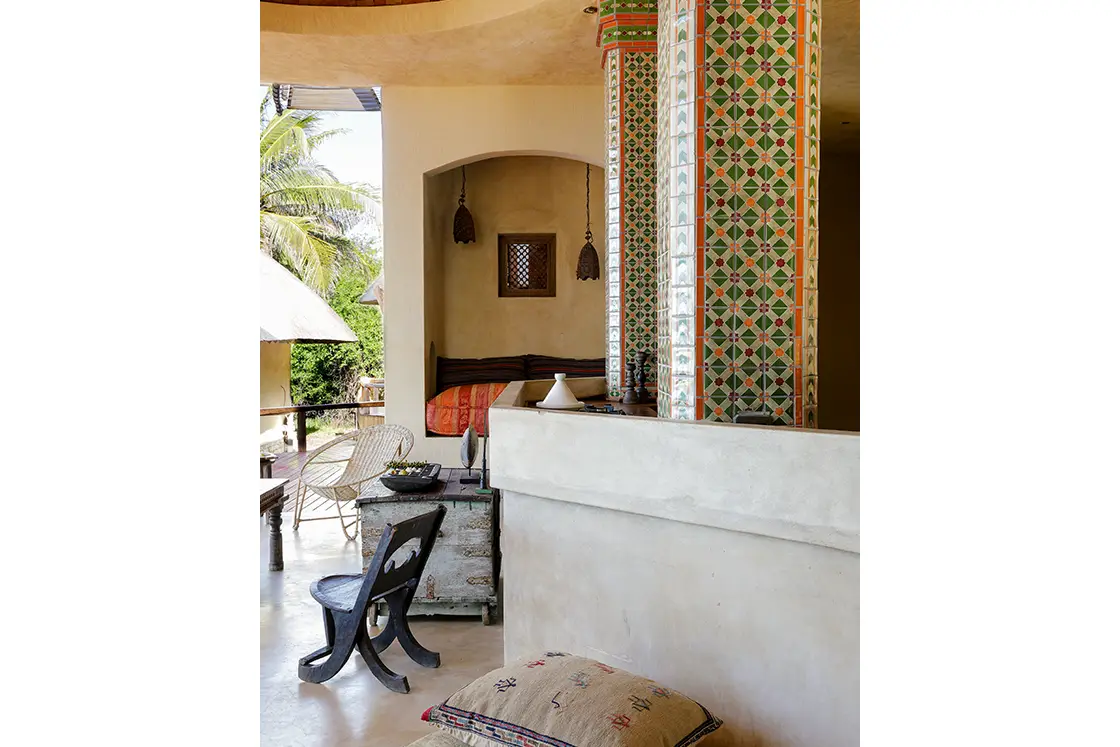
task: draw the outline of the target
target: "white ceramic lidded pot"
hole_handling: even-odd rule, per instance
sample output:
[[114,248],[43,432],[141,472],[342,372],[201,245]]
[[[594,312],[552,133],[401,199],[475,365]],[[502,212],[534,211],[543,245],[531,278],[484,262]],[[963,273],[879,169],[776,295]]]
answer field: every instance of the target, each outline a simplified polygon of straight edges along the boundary
[[538,402],[537,407],[551,409],[582,409],[583,405],[574,395],[566,383],[566,374],[558,372],[555,376],[555,383],[544,400]]

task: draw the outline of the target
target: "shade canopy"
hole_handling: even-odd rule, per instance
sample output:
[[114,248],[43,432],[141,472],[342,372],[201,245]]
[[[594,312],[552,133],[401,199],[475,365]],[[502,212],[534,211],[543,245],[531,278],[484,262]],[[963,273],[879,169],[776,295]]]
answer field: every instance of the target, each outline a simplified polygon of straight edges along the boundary
[[260,252],[260,341],[265,342],[303,342],[322,343],[357,342],[357,336],[336,312],[321,298],[290,272],[270,257]]
[[320,111],[354,111],[381,112],[381,102],[376,90],[371,88],[318,87],[309,86],[273,84],[272,90],[280,95],[284,109]]

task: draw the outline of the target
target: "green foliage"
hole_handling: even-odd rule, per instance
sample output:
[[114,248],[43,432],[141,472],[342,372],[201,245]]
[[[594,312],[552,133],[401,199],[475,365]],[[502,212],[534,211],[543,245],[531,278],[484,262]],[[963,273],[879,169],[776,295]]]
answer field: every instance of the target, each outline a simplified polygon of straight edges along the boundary
[[[358,379],[363,376],[383,378],[383,331],[380,307],[359,304],[358,300],[368,286],[366,274],[362,269],[351,267],[342,269],[327,300],[329,304],[359,337],[358,343],[318,344],[293,344],[291,362],[292,401],[296,404],[325,404],[355,400],[358,393]],[[380,270],[380,261],[370,259],[374,274]]]
[[289,110],[266,119],[268,96],[261,102],[260,161],[260,248],[287,268],[321,296],[328,297],[343,273],[358,270],[371,277],[368,257],[348,232],[378,215],[381,191],[366,184],[341,183],[333,173],[315,158],[315,150],[321,143],[347,131],[322,129],[323,119],[321,113]]

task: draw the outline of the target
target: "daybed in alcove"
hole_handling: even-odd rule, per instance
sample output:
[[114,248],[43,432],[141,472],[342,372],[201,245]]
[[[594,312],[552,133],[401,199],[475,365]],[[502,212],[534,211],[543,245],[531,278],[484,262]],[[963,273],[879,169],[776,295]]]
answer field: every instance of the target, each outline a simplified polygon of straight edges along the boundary
[[580,359],[528,354],[526,355],[472,359],[436,357],[435,362],[435,395],[426,403],[426,425],[429,436],[461,436],[471,424],[480,435],[487,435],[486,411],[511,381],[553,378],[556,373],[563,373],[570,377],[601,377],[605,375],[605,358]]

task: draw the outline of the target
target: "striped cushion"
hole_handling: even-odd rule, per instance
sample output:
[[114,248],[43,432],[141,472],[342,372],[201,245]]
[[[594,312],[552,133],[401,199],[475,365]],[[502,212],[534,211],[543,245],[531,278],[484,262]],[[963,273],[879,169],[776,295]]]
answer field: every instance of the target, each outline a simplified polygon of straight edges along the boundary
[[466,743],[459,740],[444,731],[435,731],[417,741],[409,744],[408,747],[470,747]]
[[452,436],[463,434],[469,425],[473,425],[476,432],[481,436],[487,435],[487,410],[492,403],[507,387],[507,383],[493,383],[456,386],[442,392],[427,402],[426,408],[426,423],[428,431],[435,434]]
[[600,377],[605,376],[605,358],[586,359],[563,358],[538,355],[527,355],[527,379],[552,379],[556,373],[564,373],[571,377]]
[[441,392],[451,387],[471,384],[504,383],[526,379],[526,369],[524,356],[510,356],[472,359],[437,358],[436,371],[436,389]]
[[722,721],[701,705],[678,692],[653,681],[593,660],[553,650],[515,661],[483,676],[427,711],[420,717],[473,747],[686,747],[699,743],[722,726]]

